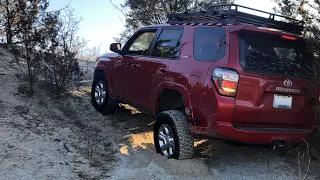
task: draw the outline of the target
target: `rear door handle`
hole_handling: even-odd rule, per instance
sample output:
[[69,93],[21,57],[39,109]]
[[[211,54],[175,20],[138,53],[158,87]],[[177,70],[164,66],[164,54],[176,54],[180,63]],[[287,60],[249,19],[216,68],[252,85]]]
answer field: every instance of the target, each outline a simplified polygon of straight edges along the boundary
[[132,64],[132,67],[135,68],[140,68],[140,65],[138,64]]
[[165,68],[161,68],[158,70],[162,73],[168,72],[169,71]]

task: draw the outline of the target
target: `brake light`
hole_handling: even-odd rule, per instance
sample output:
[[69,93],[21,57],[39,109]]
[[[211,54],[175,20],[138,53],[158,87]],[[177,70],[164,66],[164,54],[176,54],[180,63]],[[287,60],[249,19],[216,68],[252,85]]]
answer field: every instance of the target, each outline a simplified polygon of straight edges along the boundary
[[227,96],[234,97],[236,96],[239,78],[239,74],[234,70],[230,69],[219,68],[215,68],[212,74],[212,79],[214,83],[217,90],[218,90],[219,94]]
[[296,40],[296,38],[291,36],[283,35],[282,34],[282,38],[285,39],[292,40]]

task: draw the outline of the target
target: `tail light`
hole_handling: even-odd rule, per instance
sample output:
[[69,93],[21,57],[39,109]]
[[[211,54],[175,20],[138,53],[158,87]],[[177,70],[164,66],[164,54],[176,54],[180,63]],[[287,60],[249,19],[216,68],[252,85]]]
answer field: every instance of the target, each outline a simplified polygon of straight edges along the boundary
[[219,68],[215,68],[212,74],[212,79],[219,93],[219,94],[227,96],[234,97],[236,96],[239,78],[239,74],[234,70],[230,69]]
[[291,36],[283,35],[282,34],[282,38],[285,39],[292,40],[296,40],[296,38]]

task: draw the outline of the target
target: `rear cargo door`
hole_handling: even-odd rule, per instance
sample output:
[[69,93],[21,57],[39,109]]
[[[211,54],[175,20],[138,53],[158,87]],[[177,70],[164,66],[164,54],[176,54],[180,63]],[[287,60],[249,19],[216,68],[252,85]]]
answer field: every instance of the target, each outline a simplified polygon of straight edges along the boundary
[[306,46],[304,42],[290,36],[272,35],[243,33],[239,33],[239,61],[242,70],[239,71],[240,79],[235,104],[235,108],[233,122],[234,126],[249,127],[267,127],[306,128],[311,126],[313,122],[312,103],[307,97],[311,91],[307,90],[314,74],[314,67],[312,61],[312,54],[306,51]]

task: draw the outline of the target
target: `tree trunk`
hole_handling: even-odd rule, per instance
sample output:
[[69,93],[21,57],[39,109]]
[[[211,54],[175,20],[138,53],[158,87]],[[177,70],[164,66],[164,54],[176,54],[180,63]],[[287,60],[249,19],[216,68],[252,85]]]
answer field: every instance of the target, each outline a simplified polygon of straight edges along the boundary
[[6,0],[6,2],[5,6],[7,18],[6,21],[7,21],[6,24],[6,28],[5,26],[6,31],[7,45],[11,45],[12,43],[12,32],[11,27],[12,29],[11,22],[11,13],[9,8],[10,4],[9,0]]
[[25,43],[26,53],[27,64],[28,72],[28,77],[29,83],[30,93],[33,94],[34,92],[33,85],[32,70],[31,65],[31,61],[30,59],[28,46],[27,42]]
[[7,45],[11,45],[12,43],[12,34],[11,27],[8,27],[6,34],[7,44]]

